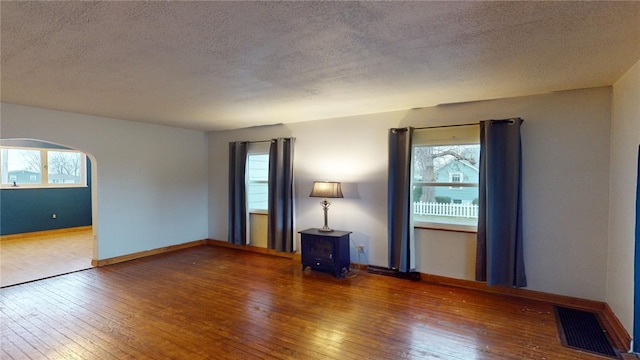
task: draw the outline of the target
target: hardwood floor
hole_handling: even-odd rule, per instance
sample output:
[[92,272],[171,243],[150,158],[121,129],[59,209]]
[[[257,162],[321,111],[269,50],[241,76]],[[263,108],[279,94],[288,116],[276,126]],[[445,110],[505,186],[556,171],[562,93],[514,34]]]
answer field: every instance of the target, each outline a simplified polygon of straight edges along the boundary
[[67,273],[74,271],[90,268],[93,254],[93,237],[91,227],[85,229],[51,233],[22,236],[0,240],[0,286],[7,286]]
[[330,274],[301,269],[300,261],[215,246],[200,246],[0,289],[1,359],[8,359],[358,359],[570,359],[601,360],[606,358],[566,348],[560,344],[552,305],[543,302],[405,280],[360,271],[356,277],[338,280]]

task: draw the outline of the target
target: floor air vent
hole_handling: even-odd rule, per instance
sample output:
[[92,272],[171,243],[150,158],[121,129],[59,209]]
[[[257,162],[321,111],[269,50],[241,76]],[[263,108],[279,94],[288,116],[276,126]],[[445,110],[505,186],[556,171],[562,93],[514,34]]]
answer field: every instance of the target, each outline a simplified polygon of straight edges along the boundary
[[618,355],[611,344],[608,334],[601,324],[596,313],[564,307],[556,306],[556,311],[560,336],[562,342],[564,346],[614,358],[618,358]]

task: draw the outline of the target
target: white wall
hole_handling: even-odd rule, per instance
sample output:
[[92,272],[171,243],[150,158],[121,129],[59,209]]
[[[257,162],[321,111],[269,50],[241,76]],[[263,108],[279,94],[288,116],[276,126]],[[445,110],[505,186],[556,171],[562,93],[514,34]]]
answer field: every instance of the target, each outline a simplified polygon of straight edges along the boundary
[[[365,246],[366,253],[362,263],[387,266],[387,133],[389,128],[405,126],[428,126],[476,122],[483,119],[521,117],[525,120],[522,130],[524,154],[523,182],[525,258],[530,289],[583,298],[604,301],[606,292],[606,261],[608,225],[609,155],[611,96],[611,88],[596,88],[534,96],[428,108],[231,131],[209,133],[210,198],[209,205],[209,238],[227,240],[228,142],[238,140],[261,140],[273,137],[295,136],[296,218],[298,230],[322,225],[322,212],[317,199],[308,197],[313,180],[334,180],[343,182],[344,199],[335,199],[329,211],[329,227],[353,231],[352,240]],[[472,234],[417,230],[418,272],[472,280],[475,243]],[[352,261],[358,261],[352,244]]]
[[93,185],[97,196],[97,216],[94,220],[98,238],[97,259],[104,259],[146,250],[207,238],[207,137],[204,132],[167,127],[7,104],[2,104],[1,110],[0,137],[5,138],[33,138],[66,145],[88,153],[92,156]]
[[613,85],[612,108],[610,194],[609,235],[607,285],[606,301],[631,335],[633,320],[634,265],[635,197],[637,180],[638,148],[640,144],[640,60]]

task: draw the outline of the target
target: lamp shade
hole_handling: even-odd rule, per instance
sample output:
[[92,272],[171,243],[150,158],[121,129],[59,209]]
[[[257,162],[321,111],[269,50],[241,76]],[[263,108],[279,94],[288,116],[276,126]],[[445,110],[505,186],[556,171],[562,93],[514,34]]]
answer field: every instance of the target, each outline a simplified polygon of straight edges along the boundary
[[319,181],[314,182],[310,197],[333,198],[344,198],[341,190],[341,183],[339,182]]

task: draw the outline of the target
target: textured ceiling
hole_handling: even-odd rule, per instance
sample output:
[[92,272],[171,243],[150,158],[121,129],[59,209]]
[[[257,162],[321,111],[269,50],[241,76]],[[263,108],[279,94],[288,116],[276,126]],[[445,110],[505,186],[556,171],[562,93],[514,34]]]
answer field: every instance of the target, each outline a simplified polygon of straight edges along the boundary
[[640,58],[640,2],[220,2],[45,2],[0,2],[1,9],[1,102],[204,130],[218,130],[337,117],[582,88],[611,85]]

